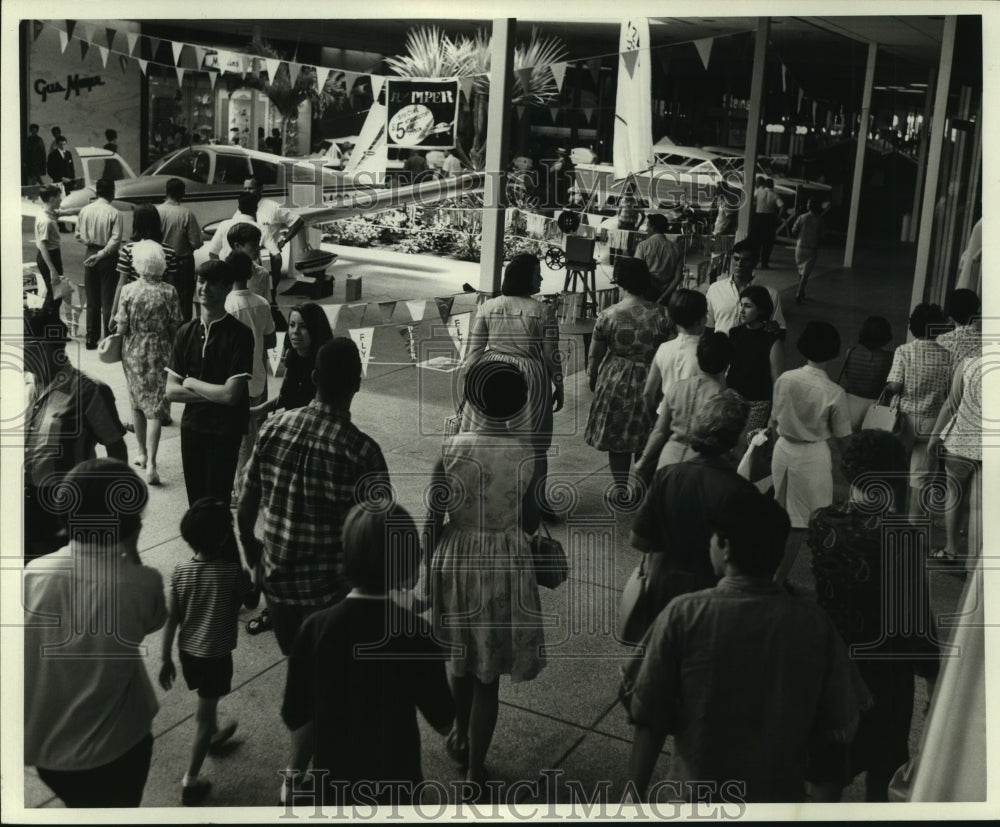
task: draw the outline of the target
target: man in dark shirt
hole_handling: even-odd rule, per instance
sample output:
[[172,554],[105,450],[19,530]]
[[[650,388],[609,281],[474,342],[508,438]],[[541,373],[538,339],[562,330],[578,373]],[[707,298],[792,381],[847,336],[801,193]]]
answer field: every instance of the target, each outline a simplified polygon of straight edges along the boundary
[[30,185],[43,185],[42,176],[46,171],[46,165],[47,155],[44,140],[39,136],[39,125],[34,123],[29,125],[29,134],[24,140],[22,161],[24,166],[24,183]]
[[183,325],[178,332],[167,374],[166,396],[170,401],[186,403],[181,423],[181,442],[182,462],[189,505],[206,495],[227,502],[231,500],[240,444],[249,420],[248,382],[252,375],[254,343],[252,330],[224,311],[224,304],[233,282],[233,274],[228,264],[218,259],[201,264],[197,271],[196,300],[201,308],[200,316]]
[[355,506],[345,520],[343,532],[345,567],[352,589],[345,600],[308,618],[296,638],[289,659],[282,717],[293,734],[293,743],[303,739],[309,749],[315,744],[313,766],[318,788],[317,804],[351,804],[373,799],[384,804],[409,804],[416,786],[423,780],[416,709],[443,735],[450,729],[455,711],[444,668],[444,655],[426,622],[394,602],[388,595],[389,588],[411,588],[419,568],[420,538],[411,516],[398,505],[385,510],[368,503]]
[[67,195],[73,190],[73,184],[75,177],[75,172],[73,159],[67,145],[67,139],[63,134],[56,137],[55,146],[49,154],[47,160],[47,171],[54,184],[62,184]]
[[100,442],[110,458],[127,461],[127,448],[123,439],[126,431],[118,416],[113,391],[102,382],[92,379],[72,366],[66,354],[67,328],[51,310],[41,312],[27,311],[24,322],[25,375],[28,381],[28,403],[25,439],[24,492],[24,553],[26,561],[55,551],[67,543],[62,519],[52,514],[53,488],[79,463],[96,457],[95,447]]

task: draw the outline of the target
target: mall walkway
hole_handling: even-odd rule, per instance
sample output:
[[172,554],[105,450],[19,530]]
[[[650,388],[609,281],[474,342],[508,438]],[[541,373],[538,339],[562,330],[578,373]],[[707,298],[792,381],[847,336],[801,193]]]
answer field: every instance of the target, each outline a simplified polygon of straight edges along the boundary
[[[626,778],[632,735],[617,700],[618,670],[625,651],[612,637],[620,591],[637,560],[627,541],[632,515],[613,515],[604,506],[603,493],[610,480],[605,456],[585,445],[582,436],[591,397],[582,372],[568,381],[565,409],[555,417],[557,432],[550,464],[554,503],[569,515],[552,532],[568,546],[571,580],[555,591],[542,590],[542,607],[552,625],[546,630],[548,665],[535,681],[515,685],[502,680],[500,720],[488,759],[489,776],[509,784],[548,777],[555,801],[570,802],[568,779],[576,779],[587,798],[608,784],[614,802]],[[214,786],[205,806],[265,808],[246,815],[256,821],[277,818],[278,771],[285,766],[287,734],[279,716],[286,669],[272,633],[251,637],[241,630],[232,693],[219,704],[222,717],[239,719],[238,745],[228,757],[207,759],[204,772]],[[774,269],[760,273],[759,280],[780,288],[789,325],[786,365],[791,368],[804,363],[793,347],[799,332],[809,319],[829,320],[840,330],[847,349],[867,314],[882,313],[892,322],[895,346],[905,341],[913,252],[885,244],[876,250],[861,250],[851,271],[838,267],[839,250],[824,250],[805,305],[795,306],[792,250],[778,247],[773,258]],[[365,382],[353,406],[353,420],[382,445],[400,501],[418,518],[425,512],[420,497],[440,448],[441,422],[450,412],[450,375],[405,366]],[[180,786],[194,732],[195,697],[179,681],[169,693],[156,689],[162,707],[154,722],[155,747],[143,807],[180,807]],[[178,427],[164,428],[159,467],[165,485],[152,490],[140,543],[144,563],[157,568],[168,582],[173,566],[190,555],[179,535],[178,522],[187,504],[181,474]],[[462,777],[445,754],[443,739],[422,722],[424,777],[447,783]],[[80,367],[112,384],[123,416],[127,397],[120,368],[99,363],[95,353],[79,349]],[[957,601],[962,581],[934,572],[932,599],[937,612],[950,611]],[[28,806],[61,806],[30,769],[24,791]],[[157,633],[146,640],[150,676],[158,674],[160,637]],[[802,553],[792,579],[810,585],[808,553]],[[538,791],[521,784],[517,797],[546,799],[544,782]],[[918,698],[913,740],[920,738],[924,698]],[[845,800],[861,801],[864,787],[858,781],[845,793]],[[304,817],[314,814],[308,804],[297,812]],[[127,436],[131,453],[135,451],[134,435]],[[662,759],[657,771],[661,778],[666,765]],[[830,367],[834,378],[841,364]]]

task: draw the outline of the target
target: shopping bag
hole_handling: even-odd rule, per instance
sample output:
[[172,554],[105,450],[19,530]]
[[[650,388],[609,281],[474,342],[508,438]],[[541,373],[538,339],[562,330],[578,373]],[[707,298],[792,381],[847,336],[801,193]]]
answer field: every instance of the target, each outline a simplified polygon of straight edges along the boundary
[[773,485],[771,467],[774,445],[776,441],[775,434],[769,429],[763,429],[758,431],[750,438],[748,447],[737,468],[737,473],[755,485],[761,493],[766,493]]

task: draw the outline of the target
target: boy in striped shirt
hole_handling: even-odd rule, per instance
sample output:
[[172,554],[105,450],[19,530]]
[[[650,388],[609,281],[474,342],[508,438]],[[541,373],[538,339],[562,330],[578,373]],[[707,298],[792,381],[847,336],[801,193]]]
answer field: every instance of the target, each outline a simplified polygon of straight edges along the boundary
[[240,560],[228,505],[214,498],[204,497],[194,503],[180,521],[181,535],[195,552],[193,559],[175,566],[169,594],[169,617],[163,639],[162,664],[159,680],[164,689],[170,689],[176,676],[176,670],[171,656],[175,634],[179,628],[178,650],[183,674],[189,689],[198,691],[199,700],[196,715],[196,733],[188,769],[182,781],[182,802],[186,805],[199,803],[212,787],[209,781],[198,776],[206,754],[219,752],[236,731],[235,720],[220,729],[217,720],[218,700],[230,692],[233,669],[232,651],[237,645],[237,618],[241,604],[250,609],[257,607],[259,596]]

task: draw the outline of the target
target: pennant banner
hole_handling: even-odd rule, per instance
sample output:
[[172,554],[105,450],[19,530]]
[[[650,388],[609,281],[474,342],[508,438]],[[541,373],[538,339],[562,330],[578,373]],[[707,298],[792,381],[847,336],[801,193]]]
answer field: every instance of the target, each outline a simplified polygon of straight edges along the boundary
[[114,45],[114,41],[117,33],[115,29],[107,28],[105,29],[107,47],[110,51]]
[[338,319],[341,311],[342,305],[337,304],[333,305],[321,305],[322,308],[328,319],[330,325],[331,331],[336,329]]
[[72,37],[76,26],[76,22],[72,20],[65,20],[66,28],[66,32],[67,38]]
[[358,348],[361,359],[363,375],[367,376],[367,368],[371,355],[371,344],[373,336],[374,327],[368,327],[364,328],[358,328],[349,330],[349,335],[354,341]]
[[[462,93],[465,97],[467,102],[471,100],[474,83],[474,77],[461,77],[458,82]],[[383,82],[386,79],[382,78]]]
[[360,325],[364,323],[367,314],[368,304],[366,301],[361,303],[348,305],[349,310],[354,314],[355,318],[354,325]]
[[588,124],[590,124],[592,120],[594,111],[594,107],[584,107],[582,111],[583,111],[585,117]]
[[179,59],[185,45],[184,43],[176,42],[171,41],[171,45],[173,54],[174,64],[177,65],[179,64]]
[[531,67],[525,67],[520,69],[516,69],[515,73],[524,91],[527,92],[530,88],[533,71]]
[[316,67],[316,87],[318,92],[322,92],[324,89],[332,70],[325,67]]
[[67,48],[69,37],[65,31],[59,30],[59,35],[61,51],[63,54]]
[[215,71],[209,71],[207,72],[210,81],[211,87],[214,91],[219,72]]
[[557,86],[558,91],[561,93],[562,88],[566,72],[567,66],[567,62],[558,62],[550,65],[550,69]]
[[594,58],[587,61],[586,64],[590,72],[595,84],[597,84],[599,80],[601,67],[601,58]]
[[292,62],[288,62],[290,86],[294,88],[299,73],[302,68],[302,64]]
[[196,56],[195,60],[196,64],[196,68],[200,69],[204,67],[205,58],[208,52],[207,49],[196,45],[192,45]]
[[183,77],[185,70],[181,67],[176,65],[175,70],[177,75],[178,81],[178,87],[182,86]]
[[126,55],[119,55],[118,59],[120,67],[123,73],[127,73],[128,59]]
[[639,54],[637,50],[633,51],[629,51],[622,53],[622,59],[629,76],[631,79],[633,76],[634,70]]
[[[385,76],[375,75],[370,75],[371,81],[373,100],[378,100],[379,95],[383,87],[385,80]],[[470,80],[470,89],[471,87],[471,77]]]
[[81,59],[85,59],[88,52],[90,46],[89,42],[83,39],[79,40],[81,55]]
[[90,44],[92,43],[95,32],[95,27],[89,23],[84,22],[78,24],[83,36],[80,38]]
[[41,21],[33,20],[32,23],[33,36],[33,40],[37,40],[44,27]]
[[143,75],[146,75],[148,61],[143,59],[137,59],[137,62]]
[[355,72],[345,71],[343,73],[343,80],[346,92],[349,96],[355,83],[361,75]]
[[389,323],[393,317],[397,302],[395,301],[385,301],[379,303],[383,323]]
[[516,106],[516,111],[518,120],[523,119],[526,111],[526,106],[522,105]]
[[146,39],[149,45],[150,52],[150,60],[156,63],[156,57],[162,40],[148,36]]
[[451,317],[448,323],[448,331],[455,345],[458,352],[458,360],[464,360],[468,346],[469,334],[473,314],[470,312]]
[[267,351],[268,361],[271,367],[274,377],[279,377],[283,374],[284,362],[282,355],[285,352],[284,347],[285,340],[287,336],[287,332],[277,333],[277,341],[275,347]]
[[133,53],[137,42],[139,37],[139,33],[128,31],[126,35],[128,50],[128,54],[130,57]]
[[106,47],[98,45],[98,49],[101,56],[103,66],[106,68],[107,64],[107,60],[109,55],[109,49]]
[[451,296],[447,297],[434,298],[440,318],[443,323],[447,323],[454,301],[455,296]]
[[558,118],[560,113],[560,107],[550,107],[549,110],[552,121],[554,124],[558,122]]
[[710,37],[692,41],[697,51],[705,69],[707,70],[709,66],[710,56],[714,39]]
[[422,300],[413,300],[409,301],[406,301],[406,305],[413,321],[418,322],[422,321],[424,318],[426,310],[426,301]]

